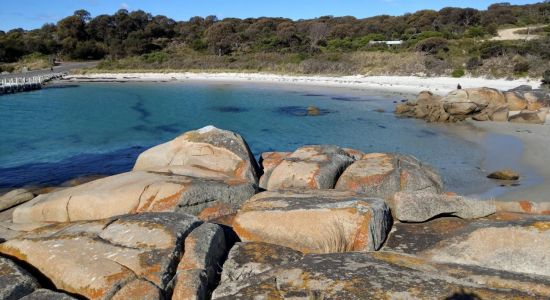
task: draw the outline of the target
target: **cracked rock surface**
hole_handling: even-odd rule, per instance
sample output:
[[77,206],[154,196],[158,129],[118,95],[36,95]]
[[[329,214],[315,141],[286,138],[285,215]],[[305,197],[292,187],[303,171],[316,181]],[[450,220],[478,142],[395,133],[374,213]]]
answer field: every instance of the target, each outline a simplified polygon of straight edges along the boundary
[[88,298],[99,299],[119,298],[124,299],[128,295],[147,294],[154,298],[166,294],[168,284],[174,275],[178,263],[183,253],[183,242],[192,230],[202,224],[196,217],[173,213],[146,213],[142,214],[122,216],[106,220],[53,225],[31,232],[23,238],[13,239],[0,245],[0,253],[16,258],[31,265],[52,282],[56,288]]

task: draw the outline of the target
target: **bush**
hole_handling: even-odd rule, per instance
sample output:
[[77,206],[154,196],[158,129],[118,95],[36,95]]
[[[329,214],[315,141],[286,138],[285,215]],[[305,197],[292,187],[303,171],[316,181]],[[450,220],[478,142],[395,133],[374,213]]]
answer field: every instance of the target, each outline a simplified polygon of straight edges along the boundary
[[480,57],[483,59],[487,59],[504,55],[506,52],[506,48],[503,43],[499,42],[489,42],[482,44],[479,50],[480,52]]
[[452,77],[457,78],[463,77],[465,74],[465,73],[464,69],[455,69],[452,73]]
[[481,58],[477,57],[470,57],[466,63],[466,69],[470,71],[482,66],[483,64],[483,62]]
[[542,83],[546,85],[550,85],[550,69],[548,70],[546,70],[543,75]]
[[438,37],[433,37],[421,41],[416,44],[416,51],[421,52],[423,52],[427,54],[435,54],[441,50],[445,51],[446,53],[449,49],[448,46],[448,42],[446,39]]
[[524,61],[519,61],[514,64],[513,70],[515,74],[524,74],[528,72],[530,68],[530,66],[528,62]]

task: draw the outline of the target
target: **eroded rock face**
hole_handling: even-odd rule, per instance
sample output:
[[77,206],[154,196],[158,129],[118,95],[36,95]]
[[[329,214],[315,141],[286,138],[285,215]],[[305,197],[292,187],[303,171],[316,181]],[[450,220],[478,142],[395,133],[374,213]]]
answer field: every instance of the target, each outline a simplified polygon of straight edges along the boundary
[[13,214],[13,223],[54,222],[64,222],[102,219],[118,215],[148,212],[176,212],[198,214],[205,208],[221,203],[225,203],[232,207],[236,208],[255,193],[255,188],[253,184],[245,181],[233,179],[221,179],[199,178],[146,171],[134,171],[101,179],[53,193],[41,195],[30,201],[16,208]]
[[503,271],[548,276],[550,272],[550,258],[547,253],[550,246],[550,216],[533,216],[499,213],[486,218],[471,220],[465,220],[454,218],[444,218],[433,220],[427,223],[416,224],[396,223],[382,250],[412,254],[434,262],[460,264]]
[[339,178],[334,189],[352,191],[363,194],[367,196],[385,199],[391,199],[396,192],[403,191],[426,191],[436,193],[442,192],[443,186],[442,179],[433,168],[422,163],[414,157],[396,154],[373,153],[365,155],[347,168]]
[[36,279],[29,274],[29,273],[9,259],[0,256],[0,299],[19,299],[30,294],[35,290],[39,288],[39,285]]
[[295,188],[310,189],[333,189],[339,175],[354,161],[344,149],[336,146],[320,145],[315,146],[307,146],[299,148],[291,154],[285,157],[272,171],[270,175],[264,174],[266,178],[265,183],[267,190],[279,190]]
[[153,295],[164,294],[172,278],[183,251],[183,241],[195,227],[202,223],[194,216],[172,213],[142,213],[144,214],[122,216],[100,221],[58,224],[36,230],[23,237],[0,244],[0,253],[17,258],[31,265],[50,280],[58,289],[93,299],[124,297],[134,295]]
[[[142,153],[138,158],[133,170],[145,170],[150,171],[165,170],[171,170],[178,175],[177,167],[194,167],[195,172],[199,172],[197,177],[202,177],[200,170],[207,170],[213,172],[224,174],[229,177],[235,177],[258,185],[259,170],[258,166],[247,144],[241,136],[235,133],[228,131],[219,129],[212,126],[208,126],[198,130],[188,132],[167,143],[156,146]],[[188,173],[183,175],[195,176]]]
[[[282,298],[325,299],[445,299],[452,297],[478,296],[484,299],[493,299],[509,297],[532,299],[550,294],[548,278],[501,272],[483,268],[431,263],[423,259],[396,253],[356,253],[310,254],[304,255],[290,249],[283,250],[278,247],[275,254],[263,244],[253,245],[242,244],[231,250],[228,260],[224,266],[223,281],[213,294],[213,299],[278,299]],[[283,258],[279,257],[278,253],[282,253]],[[235,273],[229,276],[228,272]],[[265,250],[265,254],[260,251]]]
[[441,194],[436,194],[431,192],[421,191],[415,192],[398,192],[393,198],[390,205],[395,218],[403,222],[424,222],[441,215],[454,216],[467,219],[472,219],[484,217],[496,213],[496,205],[492,202],[475,199],[469,199],[461,196]]
[[0,211],[2,211],[8,209],[12,207],[28,201],[34,198],[35,196],[34,194],[25,189],[15,189],[1,196],[0,197]]
[[523,111],[519,113],[509,117],[509,122],[519,123],[536,124],[544,124],[546,120],[547,112],[545,111]]
[[391,218],[389,208],[383,200],[360,196],[350,192],[326,191],[282,191],[260,193],[252,198],[243,205],[233,220],[233,228],[242,241],[251,241],[271,243],[288,247],[307,253],[325,253],[355,251],[372,251],[378,249],[382,244],[391,225]]

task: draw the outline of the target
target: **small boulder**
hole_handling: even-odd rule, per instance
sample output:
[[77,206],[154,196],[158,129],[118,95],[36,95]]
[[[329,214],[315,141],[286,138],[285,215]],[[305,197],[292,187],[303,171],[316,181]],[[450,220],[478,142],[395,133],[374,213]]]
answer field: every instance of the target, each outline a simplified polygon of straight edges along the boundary
[[318,108],[314,106],[308,106],[307,111],[307,115],[310,116],[318,116],[320,115],[320,111],[319,108]]
[[[228,177],[234,177],[258,184],[259,168],[245,140],[239,134],[209,126],[197,130],[188,132],[169,142],[154,147],[140,154],[137,160],[133,170],[144,170],[148,171],[169,170],[177,174],[178,167],[191,167],[201,176],[200,170],[206,170],[213,172],[224,174]],[[182,175],[194,176],[195,175],[187,173]],[[188,171],[189,168],[182,168]]]
[[401,192],[396,194],[390,204],[392,212],[395,218],[403,222],[424,222],[441,215],[454,216],[466,219],[471,219],[484,217],[496,213],[496,206],[491,202],[473,199],[469,199],[461,196],[448,195],[444,194],[436,194],[424,191],[417,191],[415,192]]
[[518,180],[520,177],[519,173],[516,172],[512,170],[498,170],[500,171],[496,171],[488,175],[487,178],[501,180]]
[[233,224],[233,228],[242,241],[266,242],[291,248],[306,253],[325,253],[355,251],[373,251],[379,249],[383,242],[387,233],[391,226],[391,217],[389,209],[384,201],[357,195],[353,193],[329,190],[325,191],[296,191],[264,192],[256,195],[244,204],[235,217]]
[[1,196],[0,197],[0,211],[2,211],[26,202],[34,198],[35,196],[34,194],[25,189],[15,189]]
[[341,147],[326,145],[316,145],[314,146],[305,146],[298,149],[291,154],[285,157],[273,170],[267,181],[266,186],[267,190],[275,190],[293,188],[318,189],[333,189],[338,177],[354,160]]
[[412,191],[423,190],[438,193],[442,192],[443,187],[443,183],[441,178],[434,169],[411,156],[395,154],[375,153],[365,155],[346,169],[339,178],[334,189],[345,191],[353,191],[371,197],[386,199],[391,199],[396,192],[403,191]]

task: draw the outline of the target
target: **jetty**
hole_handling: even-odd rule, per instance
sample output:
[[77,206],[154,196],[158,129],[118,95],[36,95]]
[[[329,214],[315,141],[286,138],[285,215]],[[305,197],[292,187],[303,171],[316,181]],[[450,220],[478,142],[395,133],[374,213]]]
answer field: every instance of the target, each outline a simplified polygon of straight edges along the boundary
[[63,78],[61,77],[66,76],[66,73],[51,73],[53,74],[40,75],[29,77],[18,77],[2,79],[0,81],[0,95],[11,93],[15,93],[36,90],[41,89],[43,85],[53,80]]

